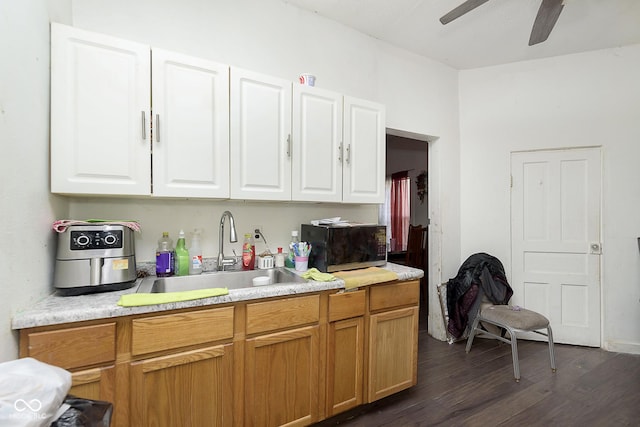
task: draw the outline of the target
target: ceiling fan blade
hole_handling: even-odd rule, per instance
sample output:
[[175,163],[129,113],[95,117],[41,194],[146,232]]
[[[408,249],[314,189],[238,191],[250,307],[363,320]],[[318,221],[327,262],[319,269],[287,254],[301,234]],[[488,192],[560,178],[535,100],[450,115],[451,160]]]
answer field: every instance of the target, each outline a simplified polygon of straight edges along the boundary
[[555,25],[564,6],[563,4],[563,0],[542,0],[542,2],[535,19],[531,34],[530,36],[529,45],[530,46],[543,42],[547,39]]
[[489,0],[467,0],[440,18],[440,22],[444,25],[460,17],[470,11],[480,6]]

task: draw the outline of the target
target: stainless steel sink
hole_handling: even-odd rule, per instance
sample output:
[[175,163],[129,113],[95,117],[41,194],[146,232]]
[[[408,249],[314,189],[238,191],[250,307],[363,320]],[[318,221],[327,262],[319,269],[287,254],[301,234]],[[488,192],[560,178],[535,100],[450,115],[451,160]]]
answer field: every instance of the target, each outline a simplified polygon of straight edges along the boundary
[[259,277],[269,277],[269,284],[302,283],[308,282],[307,280],[283,268],[272,268],[274,269],[241,271],[225,271],[208,273],[204,273],[200,275],[182,276],[176,276],[160,278],[153,276],[145,278],[138,289],[137,293],[160,293],[186,291],[210,288],[218,288],[239,289],[254,287],[253,283],[253,279]]

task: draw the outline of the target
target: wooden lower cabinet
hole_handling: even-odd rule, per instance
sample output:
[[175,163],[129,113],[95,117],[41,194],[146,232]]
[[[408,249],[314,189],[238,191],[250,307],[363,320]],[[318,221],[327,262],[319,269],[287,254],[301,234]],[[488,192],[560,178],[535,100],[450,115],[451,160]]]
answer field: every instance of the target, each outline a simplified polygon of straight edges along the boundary
[[130,370],[131,391],[130,426],[232,426],[233,394],[230,385],[232,381],[232,343],[153,358],[131,363]]
[[329,417],[361,405],[363,401],[363,374],[364,352],[364,317],[358,317],[330,323],[329,328],[327,346],[328,350],[327,399],[327,416]]
[[409,307],[375,314],[370,316],[368,374],[368,402],[372,402],[410,387],[417,383],[418,331],[419,307]]
[[245,387],[244,418],[246,426],[266,427],[271,426],[304,426],[318,421],[319,368],[319,326],[307,326],[247,339],[245,349]]
[[330,417],[363,404],[364,386],[363,380],[364,376],[365,321],[364,317],[366,309],[366,290],[357,290],[346,292],[339,292],[329,296],[327,347],[326,396],[326,416]]
[[115,395],[115,366],[111,366],[101,367],[83,370],[72,373],[72,386],[69,392],[72,395],[89,399],[113,402]]
[[340,292],[332,291],[203,308],[31,328],[20,331],[20,357],[31,357],[72,371],[72,394],[84,398],[107,401],[114,404],[112,426],[231,426],[236,427],[305,426],[412,386],[417,383],[417,362],[419,281],[400,281],[369,286],[356,291]]

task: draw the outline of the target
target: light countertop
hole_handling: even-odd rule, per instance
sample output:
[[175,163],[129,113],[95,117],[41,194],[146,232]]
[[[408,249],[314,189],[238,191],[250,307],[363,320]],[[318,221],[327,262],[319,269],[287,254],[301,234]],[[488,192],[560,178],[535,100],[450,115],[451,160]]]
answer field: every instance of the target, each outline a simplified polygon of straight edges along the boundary
[[[343,289],[345,284],[343,280],[324,282],[309,281],[305,283],[295,283],[236,289],[230,289],[227,295],[194,300],[154,305],[134,307],[123,307],[116,305],[121,295],[137,292],[141,279],[140,278],[131,289],[78,296],[60,296],[55,293],[47,297],[34,305],[19,312],[12,318],[12,329],[19,329],[74,322],[117,317],[187,308],[231,303],[264,298],[302,294],[334,289]],[[395,272],[402,281],[418,279],[425,275],[422,270],[391,263],[387,263],[382,268]]]

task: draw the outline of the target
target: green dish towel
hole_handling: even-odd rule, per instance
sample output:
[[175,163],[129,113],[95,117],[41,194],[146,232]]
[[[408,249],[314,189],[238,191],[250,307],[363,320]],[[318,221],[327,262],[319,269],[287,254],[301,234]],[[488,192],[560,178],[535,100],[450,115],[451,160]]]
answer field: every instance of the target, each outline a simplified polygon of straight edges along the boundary
[[210,297],[226,295],[229,293],[227,288],[209,288],[207,289],[203,289],[177,292],[157,293],[138,293],[122,295],[117,304],[124,307],[131,307],[149,305],[163,304],[175,302],[186,301]]
[[321,282],[324,282],[338,280],[334,276],[328,273],[324,273],[315,268],[311,268],[301,275],[303,278]]

